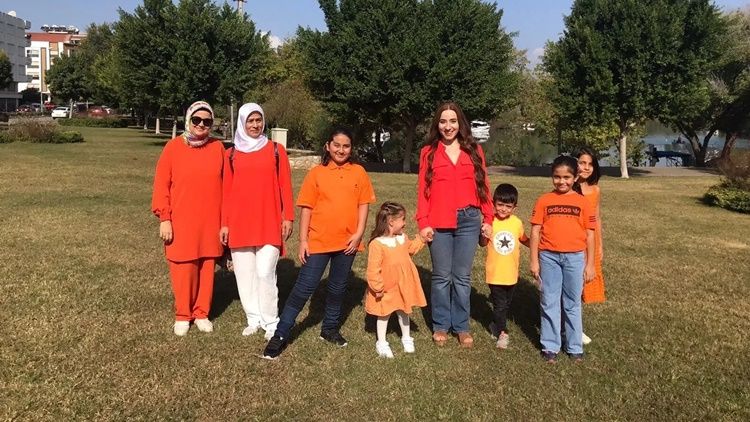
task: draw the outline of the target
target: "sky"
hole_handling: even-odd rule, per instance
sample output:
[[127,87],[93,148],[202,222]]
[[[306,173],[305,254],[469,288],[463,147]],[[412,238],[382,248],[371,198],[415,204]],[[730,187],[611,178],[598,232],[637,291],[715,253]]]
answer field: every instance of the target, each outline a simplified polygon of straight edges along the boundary
[[[568,14],[573,0],[496,0],[497,5],[504,11],[501,23],[508,32],[517,32],[514,42],[516,48],[527,50],[527,55],[532,65],[536,64],[543,52],[543,47],[548,40],[557,40],[563,32],[563,17]],[[131,13],[143,0],[0,0],[0,11],[5,12],[15,10],[19,18],[30,20],[32,24],[32,31],[39,31],[42,24],[54,25],[75,25],[82,31],[91,23],[113,22],[118,20],[118,8]],[[298,26],[308,27],[325,30],[324,18],[316,0],[246,0],[244,7],[259,29],[271,34],[272,44],[294,35]],[[715,0],[715,4],[726,11],[750,7],[750,0]],[[235,1],[229,1],[233,6]],[[221,4],[225,1],[216,1]]]

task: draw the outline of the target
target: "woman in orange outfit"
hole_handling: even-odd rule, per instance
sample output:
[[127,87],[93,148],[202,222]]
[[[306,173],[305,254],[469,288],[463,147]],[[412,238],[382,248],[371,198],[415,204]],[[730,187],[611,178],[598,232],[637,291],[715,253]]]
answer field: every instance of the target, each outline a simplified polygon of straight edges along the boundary
[[186,336],[192,320],[201,332],[213,332],[213,326],[208,318],[213,291],[215,261],[222,255],[223,248],[220,242],[220,218],[222,194],[222,173],[224,148],[221,142],[209,136],[213,121],[213,110],[207,102],[197,101],[189,107],[186,114],[186,131],[166,144],[157,163],[153,189],[152,210],[160,220],[159,234],[165,245],[165,254],[168,262],[175,301],[175,314],[174,333],[179,336]]

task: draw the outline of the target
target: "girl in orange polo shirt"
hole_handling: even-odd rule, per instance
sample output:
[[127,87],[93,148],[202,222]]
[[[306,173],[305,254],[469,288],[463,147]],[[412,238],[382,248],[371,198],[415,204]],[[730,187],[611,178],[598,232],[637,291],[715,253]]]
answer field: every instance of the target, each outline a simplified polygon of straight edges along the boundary
[[554,191],[541,196],[535,204],[531,219],[532,228],[530,266],[531,272],[540,284],[541,326],[540,340],[543,358],[550,363],[554,363],[561,348],[561,315],[564,323],[566,352],[577,361],[583,360],[581,299],[583,284],[594,277],[594,230],[596,226],[596,215],[588,201],[573,189],[579,168],[577,160],[568,156],[558,156],[552,165]]
[[275,333],[266,346],[262,357],[275,360],[288,344],[289,336],[296,318],[318,286],[324,271],[330,262],[325,312],[320,335],[322,339],[341,347],[348,343],[339,332],[341,307],[349,274],[357,252],[363,250],[361,241],[365,229],[369,204],[376,200],[370,180],[363,167],[351,162],[352,136],[349,130],[341,128],[335,130],[325,144],[321,164],[310,170],[306,176],[299,193],[297,204],[301,208],[299,258],[302,264],[298,277],[281,313]]
[[168,261],[175,301],[175,314],[174,333],[179,336],[187,334],[192,320],[200,331],[209,332],[214,329],[208,318],[213,292],[215,260],[222,255],[223,249],[219,238],[222,191],[222,170],[224,149],[221,141],[209,137],[213,119],[213,112],[209,104],[199,101],[190,106],[186,114],[186,132],[166,143],[157,164],[153,187],[152,211],[160,220],[160,237],[164,241],[166,257]]

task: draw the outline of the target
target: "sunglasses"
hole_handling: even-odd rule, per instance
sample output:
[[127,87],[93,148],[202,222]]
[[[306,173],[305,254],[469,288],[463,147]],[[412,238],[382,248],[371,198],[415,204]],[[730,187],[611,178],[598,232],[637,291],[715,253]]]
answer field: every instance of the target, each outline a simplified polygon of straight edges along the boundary
[[190,120],[192,124],[196,126],[202,122],[204,127],[211,127],[213,124],[214,120],[211,118],[202,118],[197,116],[193,116]]

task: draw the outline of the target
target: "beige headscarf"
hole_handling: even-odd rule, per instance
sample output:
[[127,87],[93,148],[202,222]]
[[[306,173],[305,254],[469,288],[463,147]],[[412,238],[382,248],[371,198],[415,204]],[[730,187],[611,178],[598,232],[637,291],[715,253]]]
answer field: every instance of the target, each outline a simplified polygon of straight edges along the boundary
[[214,119],[214,112],[210,105],[204,101],[196,101],[187,109],[185,120],[185,125],[186,129],[183,135],[186,143],[191,147],[199,147],[205,144],[209,139],[209,133],[203,138],[198,138],[192,134],[192,130],[193,126],[190,120],[194,113],[200,110],[204,110],[209,112],[211,116],[211,119]]

